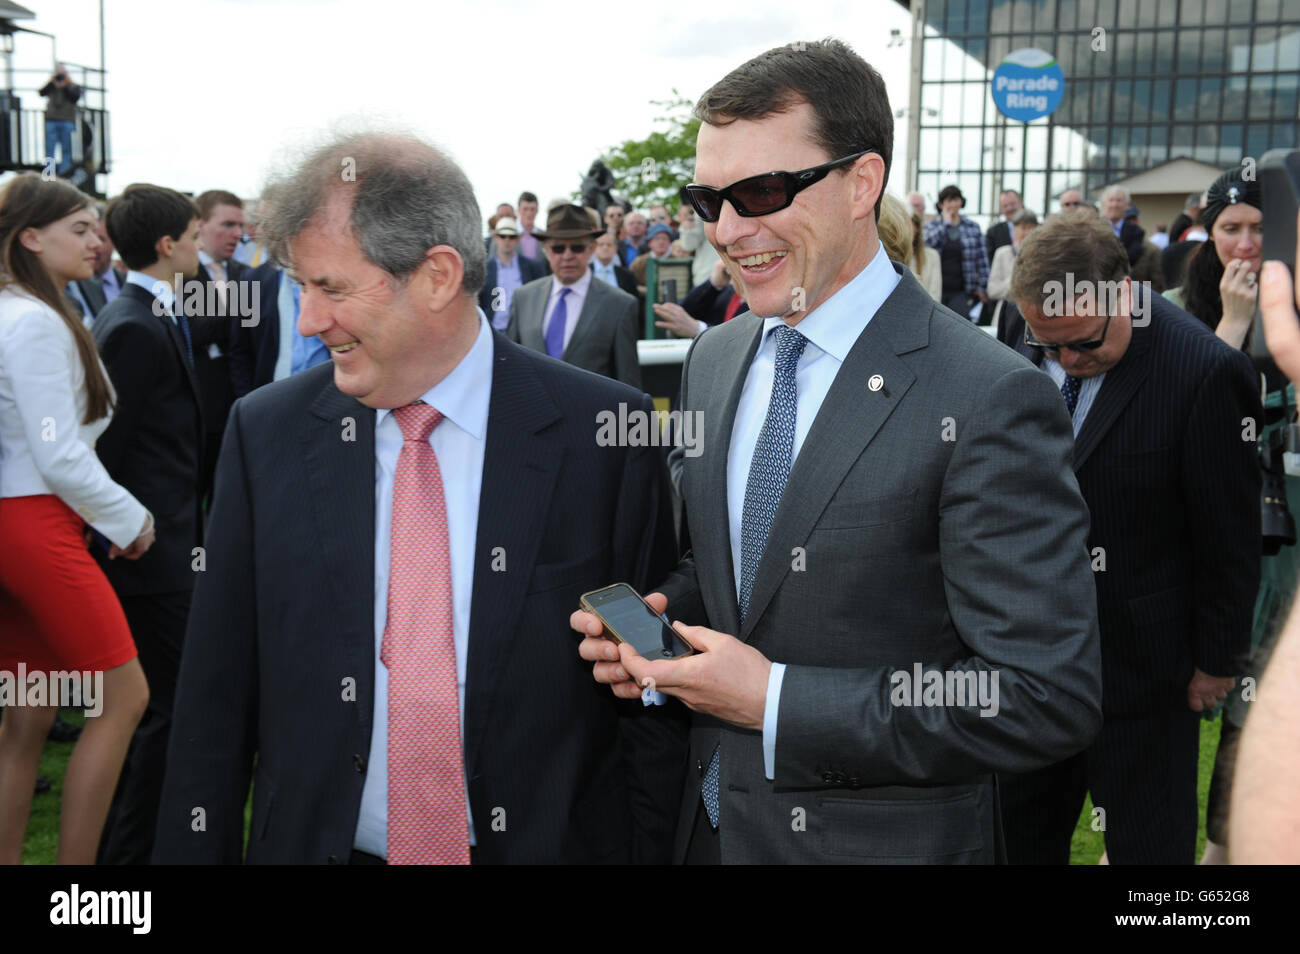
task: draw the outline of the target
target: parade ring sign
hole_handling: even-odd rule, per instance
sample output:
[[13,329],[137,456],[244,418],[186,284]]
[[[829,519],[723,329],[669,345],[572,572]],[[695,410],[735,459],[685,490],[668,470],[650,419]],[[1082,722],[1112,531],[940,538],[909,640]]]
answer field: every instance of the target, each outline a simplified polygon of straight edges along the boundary
[[1051,53],[1035,48],[1022,48],[1009,53],[994,72],[991,83],[991,91],[995,105],[1002,114],[1013,120],[1028,122],[1050,114],[1058,107],[1064,95],[1065,81],[1063,71]]

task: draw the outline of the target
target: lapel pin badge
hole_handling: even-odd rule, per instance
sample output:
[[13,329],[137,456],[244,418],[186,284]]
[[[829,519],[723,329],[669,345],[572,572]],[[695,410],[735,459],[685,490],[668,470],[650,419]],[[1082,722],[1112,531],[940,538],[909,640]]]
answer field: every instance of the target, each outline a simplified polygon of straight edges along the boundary
[[866,383],[870,391],[877,392],[883,389],[884,383],[883,377],[878,374],[873,374]]

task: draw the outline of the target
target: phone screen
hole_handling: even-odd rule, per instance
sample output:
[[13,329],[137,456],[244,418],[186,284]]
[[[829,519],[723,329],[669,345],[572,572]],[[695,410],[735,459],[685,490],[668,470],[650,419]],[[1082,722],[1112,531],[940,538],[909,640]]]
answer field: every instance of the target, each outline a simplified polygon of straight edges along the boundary
[[674,658],[693,653],[693,648],[687,643],[626,584],[618,584],[589,594],[584,597],[591,609],[599,616],[609,629],[617,633],[620,638],[631,645],[640,655],[648,659]]
[[[1263,209],[1263,239],[1262,260],[1279,260],[1291,268],[1295,260],[1297,207],[1300,202],[1300,150],[1271,150],[1261,158],[1258,169]],[[1269,358],[1260,314],[1257,308],[1251,343],[1251,355],[1257,358]]]

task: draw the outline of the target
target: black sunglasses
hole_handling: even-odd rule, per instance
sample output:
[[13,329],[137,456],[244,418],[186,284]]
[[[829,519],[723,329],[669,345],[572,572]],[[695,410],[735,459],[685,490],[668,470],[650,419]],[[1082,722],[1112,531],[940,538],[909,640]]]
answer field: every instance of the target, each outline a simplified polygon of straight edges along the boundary
[[1024,332],[1024,343],[1029,346],[1050,353],[1058,353],[1062,350],[1070,350],[1080,353],[1094,351],[1103,345],[1110,321],[1111,316],[1107,315],[1100,337],[1092,340],[1074,343],[1048,344],[1040,342],[1032,337],[1026,321]]
[[566,244],[561,242],[559,243],[552,243],[547,246],[553,254],[558,255],[564,254],[566,248],[574,254],[580,254],[588,248],[590,243],[570,243]]
[[835,169],[853,162],[862,156],[878,150],[870,148],[860,152],[810,168],[794,172],[772,172],[742,179],[722,189],[695,184],[685,185],[680,191],[680,197],[689,203],[705,222],[717,222],[721,214],[723,201],[729,201],[741,217],[755,217],[774,213],[790,206],[799,192],[820,181]]

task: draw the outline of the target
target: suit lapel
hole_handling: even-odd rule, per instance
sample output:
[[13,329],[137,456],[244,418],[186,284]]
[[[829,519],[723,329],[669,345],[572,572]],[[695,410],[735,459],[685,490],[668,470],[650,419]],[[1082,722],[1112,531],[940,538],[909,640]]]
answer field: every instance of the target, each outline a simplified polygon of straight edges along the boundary
[[[315,555],[326,578],[340,581],[340,590],[331,603],[332,632],[350,634],[342,648],[347,660],[343,672],[357,674],[358,686],[370,692],[365,698],[373,701],[374,663],[375,418],[375,411],[337,390],[331,374],[317,399],[309,408],[310,414],[303,427],[301,439],[311,497],[310,505],[321,550]],[[373,705],[364,703],[354,707],[360,719],[364,739],[369,739],[373,718]],[[356,440],[347,440],[350,419]],[[322,652],[334,651],[334,646],[323,645]]]
[[593,337],[596,333],[597,318],[606,286],[592,275],[573,333],[563,353],[563,360],[573,363],[573,356],[579,354],[587,339]]
[[1073,461],[1074,471],[1078,472],[1140,387],[1150,370],[1150,363],[1145,358],[1154,329],[1149,326],[1145,328],[1135,328],[1125,355],[1115,367],[1109,370],[1076,438]]
[[[741,340],[744,345],[727,349],[715,371],[692,380],[692,386],[705,389],[698,399],[691,394],[691,408],[703,410],[706,419],[727,422],[718,434],[709,437],[706,446],[713,451],[702,456],[703,473],[702,492],[691,494],[690,502],[698,512],[698,519],[691,519],[693,547],[697,562],[712,571],[699,574],[703,589],[703,595],[713,628],[729,633],[739,633],[739,611],[735,586],[735,568],[731,553],[728,492],[728,458],[735,417],[747,374],[762,338],[763,320],[753,317],[749,323],[753,326]],[[722,413],[715,415],[709,410],[720,404]]]
[[526,337],[521,333],[522,343],[535,350],[547,353],[543,329],[546,310],[551,289],[550,281],[537,286],[529,304],[529,311],[527,333]]
[[[792,565],[792,548],[802,546],[825,508],[851,468],[915,381],[915,374],[898,355],[927,346],[933,301],[905,271],[900,282],[861,334],[841,366],[794,463],[756,573],[749,611],[739,637],[746,641]],[[878,374],[885,384],[879,391],[871,391],[867,382]]]
[[499,336],[493,336],[493,370],[476,539],[466,680],[465,737],[467,776],[473,777],[490,713],[509,710],[510,700],[493,701],[512,641],[516,638],[530,578],[546,525],[549,503],[560,473],[563,444],[541,432],[561,417],[561,410],[539,379],[529,357],[519,346]]

